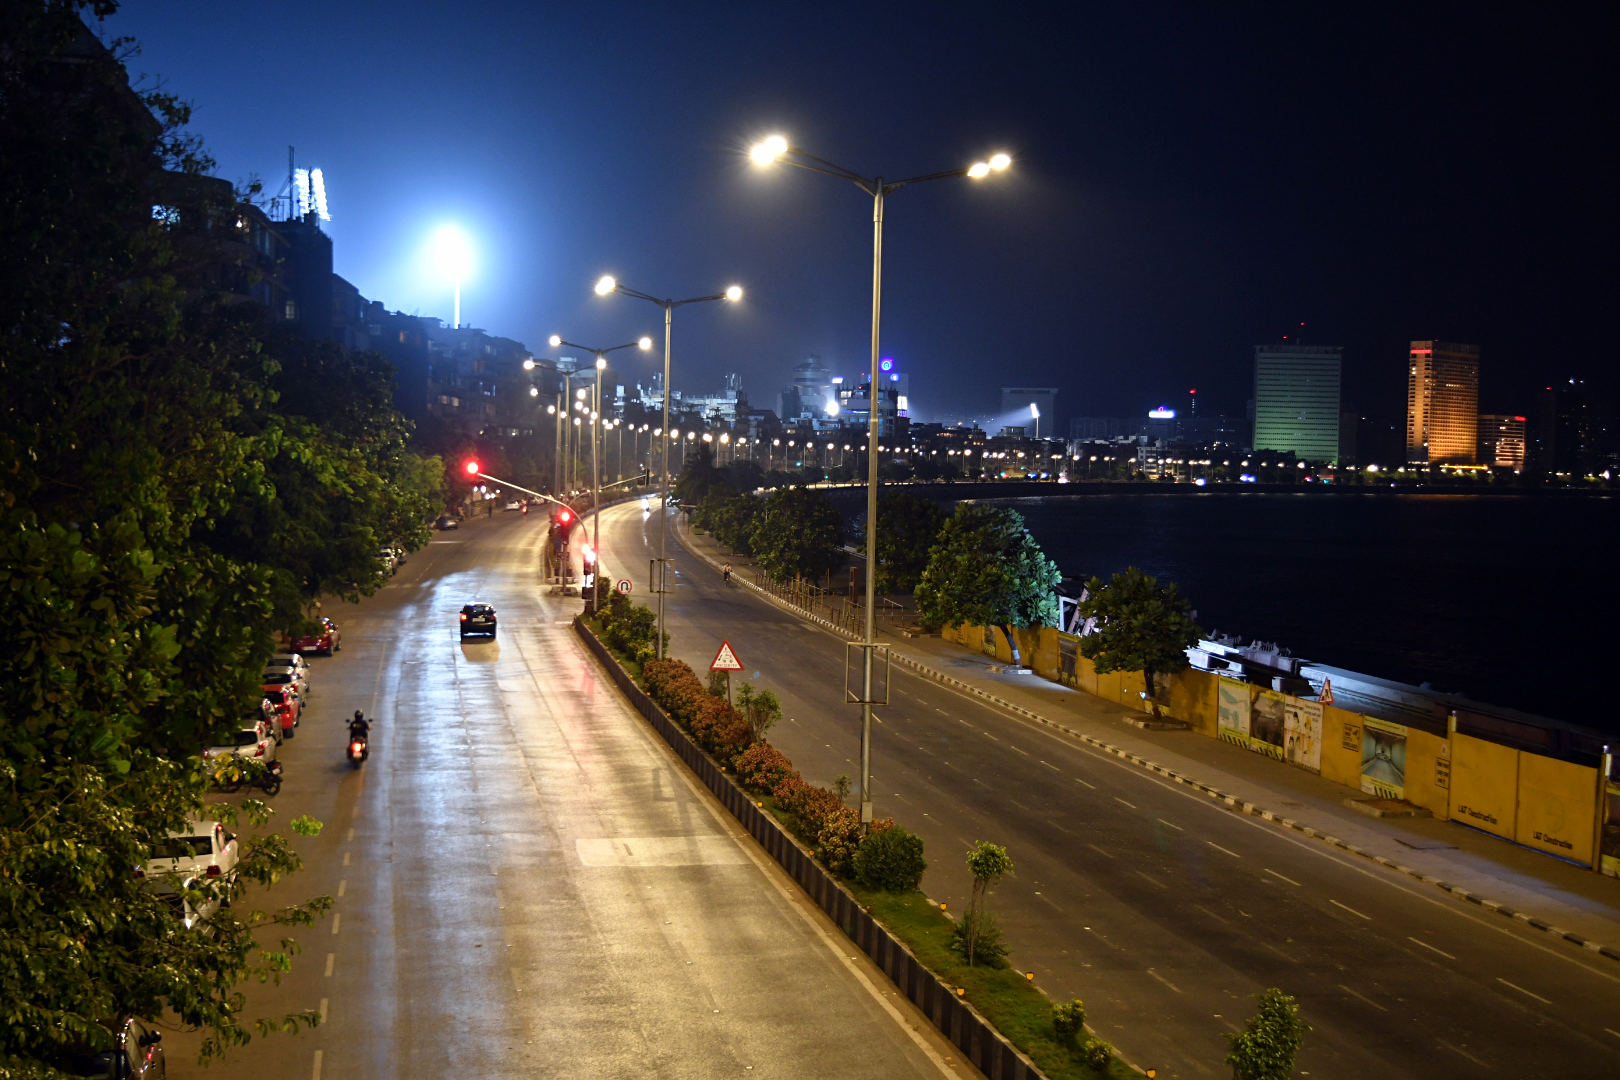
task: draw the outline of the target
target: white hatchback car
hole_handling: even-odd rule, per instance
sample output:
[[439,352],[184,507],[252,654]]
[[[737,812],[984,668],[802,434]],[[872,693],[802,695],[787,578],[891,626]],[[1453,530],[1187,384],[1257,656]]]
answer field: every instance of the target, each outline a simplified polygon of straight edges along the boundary
[[286,674],[291,676],[298,693],[304,697],[308,696],[311,688],[310,683],[311,668],[304,657],[297,653],[279,653],[274,655],[266,662],[263,672],[268,683],[269,676]]
[[266,764],[277,759],[277,742],[269,724],[262,720],[256,720],[251,726],[242,728],[236,732],[232,743],[208,747],[201,755],[206,762],[230,756],[259,761]]
[[235,835],[226,830],[221,822],[213,820],[191,821],[186,829],[175,832],[153,845],[152,856],[146,864],[144,876],[153,877],[169,874],[195,874],[206,877],[228,877],[235,869],[240,859],[240,849]]

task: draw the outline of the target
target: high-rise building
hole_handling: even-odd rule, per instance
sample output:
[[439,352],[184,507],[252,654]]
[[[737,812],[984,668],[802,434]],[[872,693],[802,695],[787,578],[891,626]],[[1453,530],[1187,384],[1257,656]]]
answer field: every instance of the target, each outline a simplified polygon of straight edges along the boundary
[[1292,451],[1301,460],[1323,463],[1338,461],[1342,347],[1288,344],[1255,347],[1254,450]]
[[1526,460],[1526,416],[1480,414],[1478,418],[1478,440],[1477,463],[1487,466],[1512,468],[1516,472],[1523,471]]
[[1478,447],[1479,346],[1428,340],[1410,342],[1407,444],[1407,463],[1450,464],[1475,464]]
[[1537,395],[1533,414],[1534,420],[1527,434],[1529,467],[1536,474],[1580,476],[1599,469],[1598,437],[1602,425],[1594,422],[1597,411],[1583,379],[1570,379],[1563,383],[1550,386]]

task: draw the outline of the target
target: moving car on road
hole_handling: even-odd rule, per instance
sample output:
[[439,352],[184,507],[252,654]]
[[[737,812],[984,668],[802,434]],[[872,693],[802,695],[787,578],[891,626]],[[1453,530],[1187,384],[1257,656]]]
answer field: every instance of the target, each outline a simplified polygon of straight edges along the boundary
[[495,610],[491,605],[483,603],[469,603],[460,610],[460,632],[463,639],[476,634],[496,637],[497,618]]
[[441,531],[458,529],[459,525],[459,521],[453,516],[446,514],[439,517],[434,526]]
[[523,508],[521,503],[517,500],[510,500],[505,503],[504,512],[520,512]]
[[324,617],[319,619],[317,629],[300,637],[293,643],[292,652],[299,654],[311,652],[329,656],[341,649],[341,633],[337,624],[332,619]]

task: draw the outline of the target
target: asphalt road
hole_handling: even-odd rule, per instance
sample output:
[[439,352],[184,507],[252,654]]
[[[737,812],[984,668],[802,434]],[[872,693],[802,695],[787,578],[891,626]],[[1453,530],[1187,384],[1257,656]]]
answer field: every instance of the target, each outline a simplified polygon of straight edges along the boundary
[[[282,747],[287,783],[274,802],[280,821],[308,813],[326,822],[320,837],[296,842],[308,869],[248,903],[262,907],[323,892],[337,899],[332,915],[296,936],[303,950],[280,985],[246,986],[249,1017],[317,1007],[327,1018],[314,1032],[256,1038],[210,1071],[235,1078],[432,1077],[932,1077],[972,1075],[922,1020],[755,847],[602,677],[568,626],[579,600],[544,597],[534,581],[545,517],[507,514],[434,537],[375,598],[333,613],[345,633],[340,654],[314,660],[312,701],[297,735]],[[501,633],[496,641],[459,641],[457,611],[474,598],[497,606]],[[356,772],[342,759],[346,717],[357,707],[374,719],[370,760]],[[165,1042],[175,1076],[211,1075],[194,1064],[196,1036],[173,1031]]]
[[[1299,1060],[1299,1076],[1353,1080],[1369,1077],[1620,1077],[1620,965],[1532,931],[1264,821],[1230,812],[1209,798],[896,668],[891,703],[873,732],[876,809],[924,836],[931,863],[923,889],[958,910],[967,900],[969,878],[961,856],[980,838],[1006,845],[1017,873],[992,895],[1019,969],[1032,971],[1054,999],[1083,998],[1093,1027],[1136,1063],[1174,1077],[1225,1077],[1226,1035],[1255,1011],[1251,995],[1274,985],[1297,997],[1311,1030]],[[770,736],[810,780],[826,784],[838,773],[858,776],[859,713],[843,701],[843,641],[732,585],[671,539],[677,582],[668,599],[672,654],[704,669],[724,637],[759,683],[782,696],[787,718]],[[601,540],[608,568],[627,567],[640,586],[657,540],[657,519],[631,504],[604,511]]]

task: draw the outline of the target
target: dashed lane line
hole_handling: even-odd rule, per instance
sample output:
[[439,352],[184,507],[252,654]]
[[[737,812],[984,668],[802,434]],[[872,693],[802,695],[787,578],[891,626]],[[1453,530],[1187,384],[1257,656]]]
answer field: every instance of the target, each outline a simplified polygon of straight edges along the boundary
[[1150,968],[1146,970],[1149,975],[1161,983],[1177,994],[1183,993],[1179,988],[1159,974],[1154,969]]
[[1413,936],[1409,936],[1409,940],[1422,947],[1438,954],[1450,960],[1456,960],[1456,957],[1436,947]]
[[1371,917],[1356,910],[1338,901],[1329,898],[1329,902],[1342,909],[1364,920],[1371,921]]
[[1055,771],[1061,771],[1058,766],[1053,765],[1050,763],[1042,759],[1038,759],[1040,763],[1047,766]]
[[335,953],[329,952],[327,956],[324,973],[324,977],[331,977],[333,973],[335,958]]
[[1165,825],[1178,831],[1185,831],[1182,827],[1166,820],[1162,818],[1155,819],[1160,823]]
[[1087,844],[1087,846],[1102,855],[1110,859],[1114,859],[1117,857],[1094,844]]
[[1497,981],[1529,997],[1548,1005],[1553,1004],[1550,1000],[1509,981],[1501,978],[1497,976]]
[[321,1080],[323,1057],[323,1050],[315,1050],[313,1056],[311,1080]]
[[331,933],[335,935],[339,932],[339,928],[341,919],[341,913],[334,913]]
[[1276,871],[1269,868],[1264,868],[1265,872],[1281,880],[1297,887],[1302,887],[1301,883],[1298,882],[1281,874]]
[[1486,1062],[1460,1048],[1440,1039],[1436,1039],[1437,1043],[1441,1046],[1452,1051],[1482,1067],[1489,1068]]
[[1089,789],[1096,790],[1096,786],[1082,779],[1075,777],[1076,781]]
[[1352,996],[1373,1007],[1383,1012],[1388,1012],[1387,1008],[1361,994],[1349,987],[1339,983],[1339,988]]
[[1122,798],[1115,796],[1113,800],[1132,809],[1137,809],[1136,805]]
[[1211,841],[1206,841],[1207,844],[1212,847],[1236,858],[1242,858],[1242,856],[1235,852],[1221,846]]

